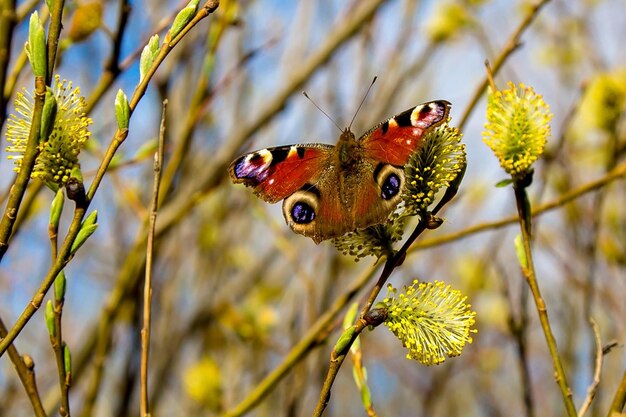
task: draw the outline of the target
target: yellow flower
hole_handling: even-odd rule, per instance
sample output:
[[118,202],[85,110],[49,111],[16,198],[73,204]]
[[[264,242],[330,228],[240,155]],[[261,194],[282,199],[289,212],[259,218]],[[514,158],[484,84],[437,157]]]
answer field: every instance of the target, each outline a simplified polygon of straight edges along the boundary
[[[57,74],[53,89],[53,95],[56,102],[56,113],[52,113],[53,121],[47,121],[53,123],[48,135],[40,138],[39,151],[31,177],[40,179],[54,190],[66,183],[74,167],[79,167],[78,156],[83,145],[90,136],[88,127],[93,121],[84,114],[85,98],[81,96],[79,87],[74,88],[71,81],[61,80]],[[7,121],[7,129],[6,136],[10,144],[6,149],[11,155],[7,157],[15,162],[15,171],[19,172],[26,147],[32,122],[34,103],[32,94],[24,89],[16,94],[15,105],[15,113],[10,115]]]
[[423,146],[413,154],[404,169],[406,184],[403,194],[405,209],[403,215],[424,215],[434,201],[438,191],[445,187],[449,187],[465,167],[466,163],[465,145],[460,142],[462,137],[458,129],[442,124],[427,134],[424,138]]
[[487,121],[483,135],[483,140],[491,149],[498,158],[503,169],[513,177],[523,177],[530,172],[531,166],[543,152],[547,139],[550,134],[550,121],[553,116],[541,95],[536,94],[533,89],[522,84],[517,87],[509,81],[509,88],[501,91],[490,91],[487,108]]
[[475,317],[476,313],[470,310],[470,305],[466,303],[466,297],[441,281],[419,283],[416,279],[411,286],[403,288],[403,292],[397,295],[397,290],[390,285],[388,287],[388,296],[377,306],[387,309],[388,316],[385,322],[387,326],[409,351],[407,355],[407,359],[414,359],[425,365],[429,365],[442,363],[446,358],[460,355],[465,345],[472,342],[471,332],[476,334],[476,330],[471,328],[475,323]]

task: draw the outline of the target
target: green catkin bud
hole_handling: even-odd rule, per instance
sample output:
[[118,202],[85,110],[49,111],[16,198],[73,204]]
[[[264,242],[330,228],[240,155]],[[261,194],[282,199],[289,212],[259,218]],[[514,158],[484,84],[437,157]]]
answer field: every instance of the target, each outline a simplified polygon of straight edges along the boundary
[[148,43],[142,51],[140,59],[140,81],[142,81],[148,71],[152,66],[154,60],[158,54],[159,48],[159,35],[153,35],[150,39]]
[[127,97],[123,91],[124,90],[119,89],[116,96],[115,101],[115,113],[118,126],[119,130],[127,129],[129,124],[130,113],[130,109]]
[[63,344],[63,352],[64,364],[66,376],[66,384],[70,386],[71,376],[71,353],[69,348],[65,342]]
[[333,352],[336,355],[340,355],[344,354],[355,332],[355,326],[351,326],[344,331],[339,338],[334,347]]
[[35,76],[42,77],[46,77],[47,67],[47,50],[45,30],[44,29],[39,18],[37,11],[36,11],[31,14],[29,25],[29,35],[27,47],[27,53]]
[[54,282],[54,289],[55,301],[60,304],[64,299],[66,288],[66,278],[63,270],[57,276]]
[[514,240],[514,244],[516,255],[518,259],[518,261],[521,267],[525,270],[529,267],[528,266],[526,254],[523,244],[521,235],[518,234],[515,238]]
[[56,117],[57,111],[57,102],[54,93],[50,87],[47,87],[46,92],[44,104],[42,112],[42,118],[40,130],[40,142],[46,142],[53,128]]
[[52,302],[50,299],[46,304],[45,315],[46,326],[48,330],[50,337],[55,337],[56,335],[56,330],[55,315]]
[[97,220],[97,211],[93,211],[84,221],[71,248],[71,254],[75,254],[75,253],[95,231],[98,227]]
[[169,35],[170,39],[175,38],[193,17],[196,13],[199,0],[191,0],[186,7],[181,10],[177,15],[171,27]]
[[64,195],[62,190],[58,190],[52,202],[50,210],[50,217],[49,224],[55,231],[58,227],[61,215],[63,210],[64,204]]

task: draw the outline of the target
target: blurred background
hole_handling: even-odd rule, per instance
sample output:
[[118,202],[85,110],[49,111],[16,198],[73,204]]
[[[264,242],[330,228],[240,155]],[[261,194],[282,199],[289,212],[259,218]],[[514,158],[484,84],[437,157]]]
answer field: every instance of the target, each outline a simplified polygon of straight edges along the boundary
[[[373,76],[379,77],[351,128],[357,135],[395,114],[429,100],[444,99],[452,102],[451,125],[462,128],[469,166],[457,198],[443,210],[444,225],[425,234],[390,280],[397,288],[416,279],[445,281],[465,293],[477,314],[477,335],[461,356],[428,368],[405,358],[406,350],[383,326],[360,337],[375,411],[386,416],[479,416],[564,415],[563,402],[554,379],[551,359],[512,244],[520,226],[493,224],[516,213],[512,189],[494,187],[506,175],[482,140],[486,100],[480,89],[486,75],[484,60],[504,64],[494,79],[499,89],[511,82],[528,84],[544,97],[554,115],[545,156],[537,162],[531,193],[534,208],[559,200],[562,195],[602,178],[626,161],[626,3],[622,0],[551,0],[535,11],[536,1],[480,0],[415,1],[411,0],[319,1],[229,0],[191,30],[160,67],[131,119],[128,135],[89,208],[98,210],[98,229],[67,266],[67,292],[63,316],[63,336],[72,353],[71,414],[85,416],[138,416],[139,370],[146,221],[152,187],[152,157],[159,129],[162,99],[167,98],[166,153],[155,253],[150,388],[152,415],[222,415],[245,400],[335,302],[356,287],[355,301],[363,302],[376,278],[374,259],[354,260],[339,253],[329,241],[318,244],[292,232],[283,220],[280,204],[268,205],[228,180],[227,165],[239,154],[264,147],[305,142],[336,143],[339,130],[300,93],[305,90],[340,126],[348,126]],[[603,344],[618,343],[605,357],[597,393],[588,415],[605,416],[626,367],[623,345],[626,333],[626,189],[623,177],[537,216],[534,231],[537,274],[576,406],[581,406],[594,375],[596,343],[588,318],[596,320]],[[184,3],[118,0],[98,3],[66,1],[57,74],[81,87],[93,122],[90,143],[80,156],[85,182],[88,186],[115,131],[114,98],[119,87],[130,97],[139,79],[138,54],[152,34],[165,32]],[[9,328],[33,296],[50,265],[47,225],[52,192],[33,183],[20,213],[18,228],[0,268],[0,315]],[[315,405],[345,309],[341,310],[285,376],[270,388],[249,416],[310,415]],[[14,345],[34,359],[39,392],[50,415],[57,414],[59,395],[56,366],[41,310],[32,318]],[[22,54],[31,10],[46,14],[43,2],[17,2],[19,21],[12,35],[3,106],[11,113],[16,90],[32,88],[32,73]],[[7,355],[0,360],[0,416],[30,416],[33,411]],[[365,413],[347,361],[336,380],[326,416],[361,416]],[[3,205],[14,176],[1,127],[0,194]],[[64,237],[73,206],[68,201],[59,233]]]

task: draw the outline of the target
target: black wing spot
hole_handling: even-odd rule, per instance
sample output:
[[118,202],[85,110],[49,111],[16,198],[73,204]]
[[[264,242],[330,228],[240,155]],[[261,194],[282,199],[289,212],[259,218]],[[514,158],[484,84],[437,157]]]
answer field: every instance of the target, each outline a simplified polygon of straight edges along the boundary
[[381,128],[382,134],[386,134],[389,128],[389,121],[385,121],[381,126]]
[[303,147],[296,147],[297,154],[300,159],[302,159],[304,156],[305,152],[305,148]]
[[377,182],[378,182],[378,176],[385,165],[384,163],[379,163],[376,167],[373,173],[374,180]]
[[271,164],[272,166],[277,164],[287,159],[289,153],[290,147],[285,147],[287,148],[278,148],[271,151],[272,159]]
[[405,112],[400,114],[395,117],[396,123],[397,121],[398,126],[403,127],[407,127],[412,126],[411,119],[411,117],[412,111],[407,111]]

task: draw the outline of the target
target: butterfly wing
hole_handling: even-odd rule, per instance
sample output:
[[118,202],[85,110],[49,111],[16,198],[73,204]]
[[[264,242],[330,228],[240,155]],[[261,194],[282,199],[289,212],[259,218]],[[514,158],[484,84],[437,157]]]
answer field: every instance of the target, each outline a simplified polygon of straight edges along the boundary
[[397,166],[403,166],[408,160],[412,153],[419,149],[423,141],[422,139],[427,131],[444,122],[448,117],[451,104],[443,99],[422,104],[401,113],[381,123],[366,133],[359,139],[362,143],[366,157],[382,162]]
[[306,183],[315,183],[323,168],[327,166],[332,156],[333,146],[322,144],[308,144],[304,145],[294,145],[269,148],[245,154],[234,160],[229,167],[229,173],[234,183],[242,183],[253,188],[255,194],[267,202],[274,203],[284,199],[303,187]]

